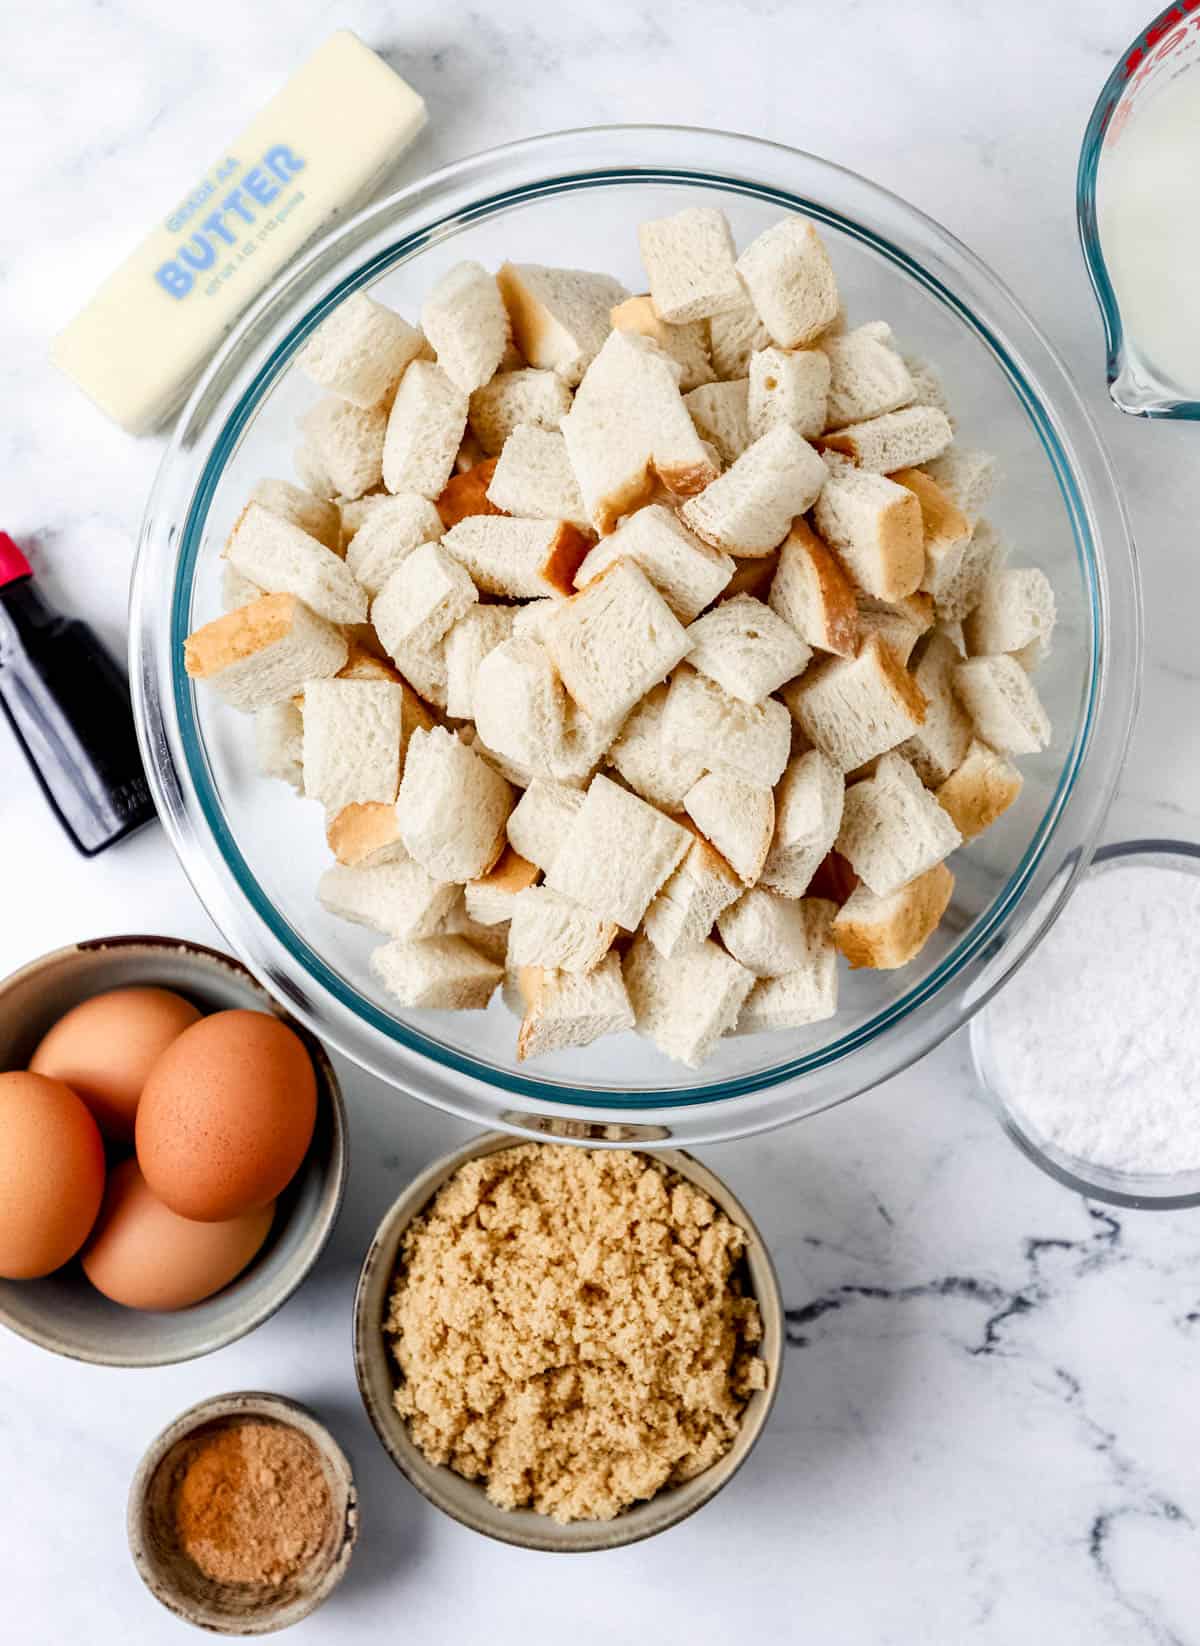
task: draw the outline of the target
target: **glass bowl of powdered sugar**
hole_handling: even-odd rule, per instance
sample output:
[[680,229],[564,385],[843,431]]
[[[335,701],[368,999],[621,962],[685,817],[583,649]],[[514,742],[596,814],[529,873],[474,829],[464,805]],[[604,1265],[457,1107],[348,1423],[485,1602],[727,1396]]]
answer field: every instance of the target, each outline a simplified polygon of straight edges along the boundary
[[1063,1184],[1090,1197],[1125,1207],[1171,1209],[1200,1205],[1200,846],[1178,841],[1141,840],[1101,848],[1062,916],[1011,982],[971,1024],[971,1041],[976,1070],[1009,1135],[1028,1157]]

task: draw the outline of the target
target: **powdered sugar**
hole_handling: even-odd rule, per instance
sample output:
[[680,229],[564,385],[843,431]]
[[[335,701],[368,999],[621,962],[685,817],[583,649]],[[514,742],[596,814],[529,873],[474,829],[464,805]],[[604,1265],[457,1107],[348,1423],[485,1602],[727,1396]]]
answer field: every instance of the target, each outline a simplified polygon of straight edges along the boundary
[[1079,1159],[1117,1171],[1155,1174],[1200,1169],[1200,878],[1177,869],[1116,861],[1087,877],[1048,937],[985,1014],[989,1078],[1024,1130]]

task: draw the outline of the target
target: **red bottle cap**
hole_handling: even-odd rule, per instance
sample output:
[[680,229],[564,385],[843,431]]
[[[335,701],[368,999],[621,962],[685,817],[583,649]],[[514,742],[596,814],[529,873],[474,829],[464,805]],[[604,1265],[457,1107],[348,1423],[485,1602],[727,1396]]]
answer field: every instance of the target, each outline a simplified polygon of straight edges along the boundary
[[19,547],[6,533],[0,531],[0,588],[19,579],[32,576],[32,569]]

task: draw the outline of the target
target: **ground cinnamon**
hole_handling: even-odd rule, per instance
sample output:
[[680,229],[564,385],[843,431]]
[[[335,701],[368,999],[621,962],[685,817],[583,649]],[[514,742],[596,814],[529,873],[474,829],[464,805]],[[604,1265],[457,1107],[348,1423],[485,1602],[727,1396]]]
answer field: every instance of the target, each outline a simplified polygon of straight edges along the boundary
[[324,1543],[331,1512],[329,1489],[319,1457],[309,1438],[281,1423],[247,1420],[217,1427],[190,1442],[180,1460],[172,1490],[172,1509],[179,1548],[214,1582],[277,1586],[300,1571]]

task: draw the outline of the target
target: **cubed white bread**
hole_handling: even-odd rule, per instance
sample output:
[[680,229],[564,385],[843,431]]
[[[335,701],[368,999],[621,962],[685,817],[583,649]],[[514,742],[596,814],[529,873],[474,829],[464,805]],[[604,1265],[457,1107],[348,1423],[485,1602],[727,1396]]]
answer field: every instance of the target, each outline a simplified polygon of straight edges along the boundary
[[673,675],[662,720],[661,737],[671,749],[701,757],[709,770],[725,772],[771,789],[776,784],[788,761],[792,741],[788,710],[772,697],[754,706],[733,698],[714,681],[686,667]]
[[185,670],[190,677],[209,681],[233,708],[246,712],[293,698],[308,681],[332,676],[345,663],[349,647],[342,631],[316,614],[294,596],[286,594],[268,594],[213,621],[191,634],[185,642]]
[[759,977],[776,977],[805,968],[811,960],[810,928],[804,900],[790,898],[756,886],[746,891],[718,917],[717,926],[723,944],[732,957]]
[[480,878],[494,866],[504,849],[506,824],[515,799],[511,787],[480,755],[443,727],[428,732],[416,731],[410,739],[397,801],[401,837],[408,851],[434,878],[462,882]]
[[507,844],[501,857],[487,875],[467,883],[464,889],[464,903],[466,912],[472,920],[484,926],[493,926],[509,922],[513,915],[514,901],[518,895],[533,886],[541,872],[537,865],[521,856]]
[[972,523],[980,516],[992,493],[996,477],[996,459],[988,452],[974,448],[964,448],[956,444],[923,466],[928,474]]
[[817,748],[793,756],[775,792],[775,828],[761,877],[762,885],[789,898],[802,898],[818,868],[834,847],[841,824],[845,790],[844,775],[838,766]]
[[925,562],[920,587],[937,601],[947,598],[961,581],[963,564],[972,536],[972,524],[949,496],[921,469],[900,469],[890,478],[915,496],[921,512]]
[[326,825],[326,840],[338,862],[351,868],[406,860],[408,855],[400,838],[399,823],[393,803],[352,803],[328,818]]
[[709,353],[707,324],[701,321],[673,325],[659,317],[649,293],[632,297],[612,309],[610,318],[613,329],[647,337],[675,361],[680,370],[679,387],[684,394],[700,385],[713,381],[715,376]]
[[813,523],[819,536],[835,551],[848,574],[863,592],[885,600],[898,600],[918,590],[925,572],[924,534],[920,504],[912,492],[881,475],[838,466],[830,472],[813,510]]
[[971,657],[955,665],[954,687],[973,723],[977,736],[998,752],[1017,755],[1040,752],[1048,746],[1052,733],[1050,720],[1029,676],[1017,660],[1006,655]]
[[938,616],[945,621],[963,621],[979,602],[985,584],[989,576],[1002,568],[1006,557],[1005,545],[989,522],[980,518],[975,524],[972,534],[963,547],[955,566],[947,565],[934,593]]
[[546,647],[571,698],[596,723],[615,727],[653,686],[663,680],[689,650],[688,635],[656,588],[634,562],[620,559],[586,587],[561,604],[546,622]]
[[667,217],[640,223],[638,233],[641,255],[656,313],[665,321],[676,324],[696,321],[740,308],[746,299],[736,268],[736,251],[728,222],[723,212],[715,207],[690,207]]
[[680,810],[685,795],[707,768],[702,752],[676,749],[663,738],[662,725],[669,687],[664,683],[653,688],[629,715],[607,753],[608,762],[637,794],[662,810],[672,812]]
[[475,714],[475,684],[479,665],[488,654],[512,636],[514,619],[519,607],[497,603],[472,605],[446,635],[444,651],[447,673],[447,691],[446,712],[454,718],[473,719]]
[[745,301],[740,307],[711,318],[708,325],[710,351],[714,369],[719,380],[730,380],[748,377],[750,358],[757,351],[773,346],[772,338],[751,302]]
[[340,510],[334,502],[284,480],[268,478],[258,481],[250,495],[250,499],[299,528],[335,553],[342,555]]
[[854,588],[835,556],[802,519],[796,521],[780,548],[777,566],[769,588],[768,603],[772,611],[785,621],[808,646],[845,657],[855,656],[859,639],[858,607]]
[[514,430],[522,424],[548,430],[557,429],[571,404],[572,393],[557,372],[532,368],[520,368],[501,372],[470,394],[469,426],[487,456],[497,456]]
[[394,657],[407,646],[427,650],[439,644],[457,621],[478,601],[478,592],[466,569],[437,543],[425,543],[403,560],[371,605],[371,619],[385,649]]
[[856,658],[835,658],[813,667],[782,693],[784,703],[812,745],[825,753],[844,772],[853,771],[867,761],[891,749],[913,735],[923,723],[926,711],[925,696],[886,644],[872,634],[864,640]]
[[435,501],[443,532],[447,532],[462,521],[471,517],[498,515],[502,513],[487,497],[487,491],[498,460],[494,457],[485,459],[453,474]]
[[1038,568],[998,568],[984,576],[977,603],[964,621],[964,639],[971,655],[1007,653],[1020,654],[1033,647],[1039,661],[1048,651],[1055,623],[1055,600],[1053,590],[1044,573]]
[[779,562],[780,550],[775,550],[770,555],[745,559],[732,558],[734,573],[718,597],[721,601],[748,594],[753,598],[766,600]]
[[[320,475],[327,476],[334,495],[356,498],[380,484],[383,474],[383,457],[388,418],[386,402],[363,408],[335,396],[327,396],[310,409],[300,420],[306,446],[315,460]],[[325,496],[324,488],[311,485],[310,477],[302,476],[311,489]]]
[[509,437],[498,459],[487,489],[487,498],[498,508],[510,515],[567,522],[586,530],[590,525],[582,495],[571,465],[563,435],[557,430],[545,430],[532,425],[519,425]]
[[837,849],[871,891],[882,897],[889,895],[939,863],[961,843],[961,836],[947,813],[923,784],[910,763],[895,752],[882,755],[874,776],[847,788]]
[[548,870],[569,830],[583,807],[584,797],[580,790],[549,780],[534,778],[519,799],[507,822],[507,838],[513,849],[544,872]]
[[335,497],[333,501],[339,512],[340,524],[340,552],[344,559],[350,542],[374,511],[388,501],[390,495],[382,488],[357,498]]
[[590,539],[568,522],[513,519],[499,515],[475,515],[460,521],[445,534],[441,546],[464,565],[481,592],[508,598],[531,599],[549,595],[567,595],[573,591],[574,578],[591,545]]
[[684,855],[690,840],[688,831],[603,775],[597,775],[588,787],[583,804],[568,825],[546,874],[546,885],[629,931],[636,931],[654,895]]
[[839,300],[836,279],[824,246],[812,223],[800,216],[789,216],[764,231],[743,252],[735,266],[774,344],[789,350],[805,346],[827,329],[839,314]]
[[550,777],[577,786],[586,786],[605,757],[620,726],[620,721],[596,720],[567,698],[562,743],[550,764]]
[[506,262],[497,273],[497,282],[509,316],[514,341],[530,367],[553,370],[569,385],[577,385],[611,332],[610,311],[630,295],[625,288],[610,276],[582,271]]
[[701,1067],[722,1036],[733,1030],[755,977],[710,939],[666,958],[643,933],[636,938],[624,960],[623,974],[638,1033],[651,1040],[665,1055],[693,1067]]
[[823,899],[807,898],[801,905],[808,938],[806,959],[799,967],[778,976],[758,979],[749,993],[739,1018],[736,1031],[739,1035],[803,1027],[832,1017],[836,1013],[838,993],[837,957],[830,932],[837,905]]
[[391,493],[414,493],[433,500],[439,496],[449,480],[466,425],[469,397],[437,364],[418,359],[405,371],[388,416],[382,451],[382,478]]
[[226,560],[222,565],[221,588],[221,609],[226,612],[233,612],[259,598],[264,592],[262,588],[246,577]]
[[421,308],[421,328],[436,353],[438,365],[459,389],[469,394],[490,380],[497,370],[509,341],[510,330],[507,312],[496,281],[477,261],[465,260],[451,267],[435,282]]
[[740,596],[720,603],[689,626],[686,633],[691,644],[688,656],[690,666],[720,684],[729,695],[749,704],[758,704],[784,684],[802,674],[813,653],[794,628],[768,606],[748,596]]
[[412,492],[370,499],[374,506],[355,529],[346,546],[344,559],[357,581],[372,595],[377,595],[403,561],[422,543],[438,542],[444,529],[433,502]]
[[916,387],[902,357],[894,346],[890,329],[886,324],[877,322],[857,327],[840,337],[826,339],[821,345],[831,369],[826,428],[835,430],[869,420],[909,405],[916,399]]
[[376,407],[394,387],[409,364],[421,353],[425,342],[420,331],[408,324],[401,316],[359,290],[343,301],[321,325],[298,357],[297,365],[309,378],[323,388],[361,408]]
[[441,936],[414,942],[396,940],[373,951],[370,966],[385,988],[405,1007],[448,1010],[484,1010],[503,976],[503,968],[477,951],[468,940],[460,936]]
[[646,338],[623,332],[612,332],[587,370],[561,428],[590,519],[602,534],[611,530],[622,516],[652,499],[656,478],[674,494],[688,496],[706,486],[717,473],[680,393],[677,365]]
[[320,802],[331,816],[352,803],[395,802],[402,758],[402,687],[385,681],[334,679],[307,683],[304,698],[303,766],[305,795]]
[[908,758],[924,782],[932,788],[945,781],[962,763],[972,740],[972,723],[960,704],[954,689],[954,672],[961,659],[952,641],[946,635],[935,630],[924,643],[912,675],[926,700],[926,715],[919,729],[900,746],[900,752]]
[[858,885],[833,921],[833,942],[853,968],[895,970],[914,960],[938,926],[953,894],[954,876],[942,861],[886,897],[878,896],[864,884]]
[[771,347],[755,352],[751,357],[749,371],[748,412],[750,436],[756,440],[780,423],[787,424],[806,439],[816,439],[826,426],[826,406],[830,380],[830,365],[826,354],[817,349],[789,351]]
[[622,557],[637,565],[658,591],[681,623],[688,624],[718,597],[734,573],[733,559],[694,536],[670,509],[661,504],[650,504],[629,515],[615,531],[591,548],[575,575],[575,587],[582,590]]
[[305,437],[296,448],[293,455],[293,466],[303,486],[315,495],[331,500],[339,495],[336,483],[325,467],[313,443]]
[[432,879],[420,865],[409,858],[354,867],[336,863],[324,871],[318,885],[318,898],[324,908],[336,917],[400,939],[416,939],[433,935],[457,896],[457,886]]
[[295,595],[316,613],[335,623],[352,623],[366,620],[368,597],[339,556],[298,527],[253,501],[241,512],[223,552],[231,565],[258,587],[270,593]]
[[530,768],[489,748],[469,724],[459,728],[459,735],[472,747],[518,792],[526,788],[533,779],[534,775]]
[[523,967],[517,976],[517,985],[524,1010],[517,1043],[518,1061],[592,1044],[603,1036],[633,1029],[635,1020],[616,953],[610,953],[596,968],[582,975],[562,971],[552,972],[539,967]]
[[936,368],[924,357],[905,354],[904,361],[914,387],[912,403],[937,407],[945,413],[953,425],[954,419],[942,380]]
[[404,680],[425,702],[445,711],[447,703],[448,677],[443,640],[426,647],[409,640],[394,639],[393,647],[389,654]]
[[255,751],[259,771],[265,776],[285,781],[299,793],[303,787],[303,719],[300,707],[292,699],[280,702],[265,705],[254,714]]
[[744,558],[768,554],[786,537],[796,517],[807,511],[818,500],[829,474],[815,450],[792,427],[781,423],[753,443],[723,475],[683,505],[680,512],[685,525],[707,543]]
[[506,921],[490,925],[477,922],[466,910],[465,889],[460,887],[458,897],[443,921],[436,936],[461,936],[483,957],[502,968],[505,964],[508,940],[508,926]]
[[575,973],[587,973],[600,963],[611,948],[618,929],[614,922],[602,919],[593,912],[548,886],[535,886],[518,893],[512,903],[507,965],[510,970],[532,965]]
[[697,782],[684,798],[685,811],[705,837],[727,861],[747,887],[759,881],[773,837],[775,818],[774,798],[770,788],[724,772],[709,772]]
[[990,827],[1019,797],[1023,784],[1022,775],[1013,763],[981,741],[973,740],[961,765],[936,790],[936,798],[950,816],[965,841],[973,839]]
[[723,465],[731,465],[745,451],[752,441],[749,411],[749,379],[744,377],[736,380],[708,383],[697,387],[684,394],[684,401],[698,434],[715,448]]
[[874,634],[886,643],[900,662],[907,665],[917,643],[934,625],[935,611],[933,599],[926,594],[919,592],[892,603],[860,594],[857,599],[859,639]]
[[536,640],[510,638],[491,648],[476,667],[474,690],[475,725],[485,747],[533,774],[552,778],[561,775],[555,769],[562,754],[567,708],[566,695],[549,653]]
[[683,859],[648,907],[643,923],[645,933],[663,956],[670,956],[693,947],[710,936],[718,914],[742,894],[743,884],[737,873],[685,814],[681,819],[693,833],[694,837]]
[[946,415],[935,407],[908,406],[825,435],[823,442],[825,448],[848,455],[862,470],[883,474],[929,462],[947,448],[953,440],[953,430]]
[[949,641],[960,659],[966,659],[967,653],[962,620],[952,620],[940,619],[936,625],[936,631]]
[[544,596],[518,605],[514,608],[511,637],[534,640],[543,645],[545,640],[546,624],[557,605],[557,596]]

